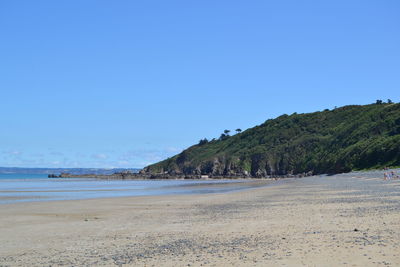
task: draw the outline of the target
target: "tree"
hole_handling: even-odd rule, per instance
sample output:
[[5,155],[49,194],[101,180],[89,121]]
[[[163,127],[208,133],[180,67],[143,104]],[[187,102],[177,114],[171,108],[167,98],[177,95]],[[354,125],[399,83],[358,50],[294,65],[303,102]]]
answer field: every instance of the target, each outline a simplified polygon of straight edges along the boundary
[[205,139],[201,139],[199,142],[199,144],[200,146],[208,143],[209,142],[207,138],[203,138]]
[[238,134],[242,132],[243,131],[239,128],[235,130]]
[[387,102],[389,104],[393,104],[393,101],[390,99],[388,99]]
[[384,102],[381,100],[376,100],[376,104],[380,105],[381,104]]
[[228,129],[224,130],[224,134],[228,136],[229,136],[230,130],[226,130]]

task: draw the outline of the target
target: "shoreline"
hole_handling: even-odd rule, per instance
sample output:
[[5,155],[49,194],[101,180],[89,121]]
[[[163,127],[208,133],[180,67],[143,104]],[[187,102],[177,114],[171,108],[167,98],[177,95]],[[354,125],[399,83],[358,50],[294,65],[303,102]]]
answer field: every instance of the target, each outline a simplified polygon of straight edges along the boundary
[[73,174],[69,173],[53,174],[48,174],[48,178],[90,178],[102,180],[222,180],[258,179],[272,179],[301,178],[315,176],[331,176],[355,173],[380,172],[383,172],[391,170],[400,171],[400,167],[395,166],[384,169],[380,168],[372,169],[368,169],[352,170],[348,172],[340,173],[327,173],[315,174],[311,171],[306,173],[289,174],[281,175],[275,175],[257,176],[245,175],[241,173],[230,175],[222,175],[203,174],[205,175],[197,174],[181,174],[159,173],[152,173],[140,172],[136,173],[128,172],[118,172],[111,174]]
[[192,180],[215,179],[213,180],[224,179],[264,179],[287,178],[299,178],[319,175],[321,174],[315,174],[311,171],[306,173],[286,174],[281,175],[275,174],[260,176],[253,176],[247,173],[235,173],[227,175],[203,174],[195,174],[173,173],[166,172],[164,173],[157,173],[145,172],[141,171],[137,173],[127,172],[118,172],[111,174],[73,174],[69,173],[53,174],[48,174],[48,178],[92,178],[110,180],[185,180],[187,179]]
[[400,260],[396,252],[399,248],[400,230],[400,180],[384,181],[374,174],[368,175],[358,173],[353,175],[344,175],[290,179],[283,179],[269,186],[234,192],[214,194],[149,196],[76,200],[6,204],[0,207],[0,235],[2,239],[0,250],[0,262],[5,266],[81,265],[92,266],[258,266],[325,266],[352,265],[356,266],[399,265]]

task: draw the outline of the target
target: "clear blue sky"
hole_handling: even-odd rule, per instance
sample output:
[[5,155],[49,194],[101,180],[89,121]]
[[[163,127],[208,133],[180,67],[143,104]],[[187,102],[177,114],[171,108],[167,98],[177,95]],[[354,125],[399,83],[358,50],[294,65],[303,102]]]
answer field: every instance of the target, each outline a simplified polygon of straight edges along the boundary
[[372,103],[377,99],[399,101],[400,81],[400,0],[354,1],[349,0],[315,1],[231,1],[39,1],[0,0],[0,124],[0,166],[47,167],[141,167],[172,155],[203,138],[218,137],[224,129],[249,128],[282,114],[310,112],[343,105]]

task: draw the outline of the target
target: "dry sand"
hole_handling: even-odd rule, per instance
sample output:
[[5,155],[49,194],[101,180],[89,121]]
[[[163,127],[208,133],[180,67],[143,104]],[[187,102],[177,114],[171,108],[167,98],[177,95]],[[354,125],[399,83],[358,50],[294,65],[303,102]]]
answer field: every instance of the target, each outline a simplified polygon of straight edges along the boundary
[[271,186],[238,192],[219,194],[143,197],[9,204],[0,206],[0,266],[195,266],[376,266],[381,265],[400,266],[400,181],[383,181],[381,176],[359,174],[281,180]]

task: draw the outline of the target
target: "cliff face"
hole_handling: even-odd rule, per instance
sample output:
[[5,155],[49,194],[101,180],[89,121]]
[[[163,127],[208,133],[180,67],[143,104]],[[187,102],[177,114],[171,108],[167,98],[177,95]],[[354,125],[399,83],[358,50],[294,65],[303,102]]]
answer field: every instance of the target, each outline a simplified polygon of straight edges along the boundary
[[400,165],[400,104],[372,104],[361,106],[346,106],[332,110],[303,114],[283,115],[236,135],[208,142],[202,142],[187,149],[181,153],[171,158],[144,168],[142,173],[162,173],[172,175],[246,176],[265,177],[278,175],[283,176],[299,174],[310,174],[347,172],[351,170]]

